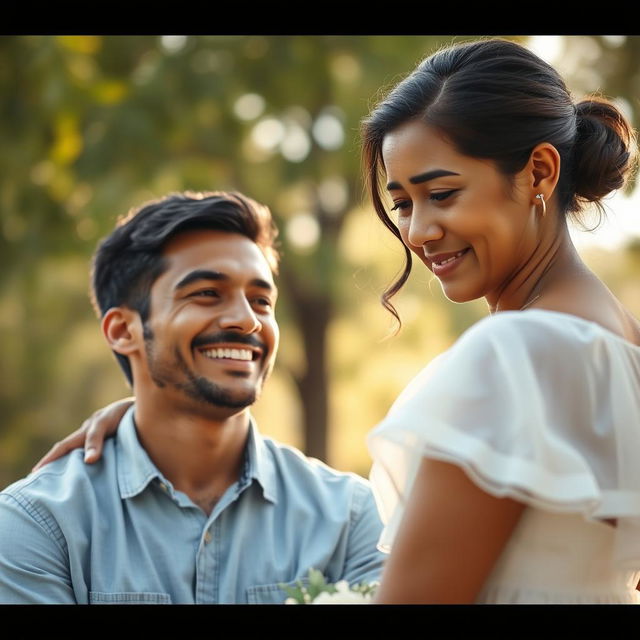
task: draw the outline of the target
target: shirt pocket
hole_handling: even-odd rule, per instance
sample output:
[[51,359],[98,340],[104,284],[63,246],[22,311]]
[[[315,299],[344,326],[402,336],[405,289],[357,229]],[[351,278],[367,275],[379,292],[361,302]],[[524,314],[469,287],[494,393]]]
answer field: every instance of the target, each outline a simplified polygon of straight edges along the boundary
[[[248,604],[283,604],[289,596],[283,588],[281,583],[275,583],[264,585],[254,586],[247,588],[247,600]],[[308,578],[301,578],[284,584],[289,587],[295,588],[300,585],[297,583],[302,583],[304,587],[308,587]]]
[[164,593],[146,592],[118,592],[110,593],[93,591],[89,593],[89,604],[115,604],[119,605],[134,604],[172,604],[171,599],[169,595]]

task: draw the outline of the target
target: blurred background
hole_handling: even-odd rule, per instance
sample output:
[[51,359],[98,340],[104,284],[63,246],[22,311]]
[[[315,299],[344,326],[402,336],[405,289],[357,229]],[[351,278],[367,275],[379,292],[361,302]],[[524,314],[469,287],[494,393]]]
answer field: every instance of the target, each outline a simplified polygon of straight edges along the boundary
[[[364,439],[409,379],[487,311],[482,301],[457,306],[445,300],[438,284],[425,269],[416,268],[409,284],[395,300],[405,325],[398,336],[389,337],[395,325],[379,303],[379,295],[403,264],[401,248],[376,219],[361,185],[358,125],[384,89],[389,88],[438,46],[472,38],[399,36],[94,36],[0,36],[0,110],[0,487],[23,476],[53,442],[77,427],[92,411],[131,392],[102,337],[87,296],[89,261],[96,244],[130,208],[173,191],[237,189],[270,206],[278,223],[283,256],[278,314],[283,338],[277,367],[254,411],[262,432],[299,447],[337,467],[366,475],[370,465]],[[593,90],[614,98],[637,126],[640,106],[640,36],[507,37],[529,46],[559,69],[577,98]],[[629,190],[608,200],[609,218],[595,233],[573,232],[584,259],[636,315],[640,316],[640,191]]]

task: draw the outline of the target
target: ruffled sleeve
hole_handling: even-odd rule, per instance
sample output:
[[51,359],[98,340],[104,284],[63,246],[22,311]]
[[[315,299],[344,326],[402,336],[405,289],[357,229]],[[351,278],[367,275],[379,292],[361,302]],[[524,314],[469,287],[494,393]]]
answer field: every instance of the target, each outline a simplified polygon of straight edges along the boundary
[[424,455],[460,465],[478,486],[494,496],[509,496],[533,506],[554,511],[580,512],[589,518],[618,518],[620,531],[634,530],[618,548],[618,561],[640,562],[640,472],[637,458],[640,453],[640,351],[629,353],[630,345],[586,321],[566,322],[567,315],[532,311],[501,313],[481,321],[464,334],[457,343],[425,368],[402,393],[382,423],[369,435],[368,444],[374,462],[371,477],[378,506],[386,527],[380,541],[381,548],[389,550],[401,519],[404,505]]

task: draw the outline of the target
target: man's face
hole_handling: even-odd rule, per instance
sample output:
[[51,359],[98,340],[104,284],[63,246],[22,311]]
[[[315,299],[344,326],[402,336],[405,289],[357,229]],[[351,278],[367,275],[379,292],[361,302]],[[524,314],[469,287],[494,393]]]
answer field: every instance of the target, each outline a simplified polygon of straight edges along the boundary
[[236,411],[254,403],[274,363],[278,343],[279,333],[274,311],[277,292],[269,265],[259,247],[248,238],[240,234],[204,230],[183,233],[168,243],[163,252],[169,268],[153,283],[150,296],[150,317],[145,326],[145,357],[151,383],[163,390],[162,395],[169,394],[187,407],[208,412],[211,408]]

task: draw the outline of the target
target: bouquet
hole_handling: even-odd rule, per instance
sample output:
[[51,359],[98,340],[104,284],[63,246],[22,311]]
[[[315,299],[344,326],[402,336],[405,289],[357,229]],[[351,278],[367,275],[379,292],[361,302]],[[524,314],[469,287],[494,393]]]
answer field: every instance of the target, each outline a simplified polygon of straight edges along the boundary
[[308,573],[308,585],[303,584],[299,579],[294,588],[283,584],[279,586],[290,596],[285,600],[285,604],[371,604],[378,583],[362,583],[351,586],[345,579],[336,583],[327,583],[322,572],[312,568]]

